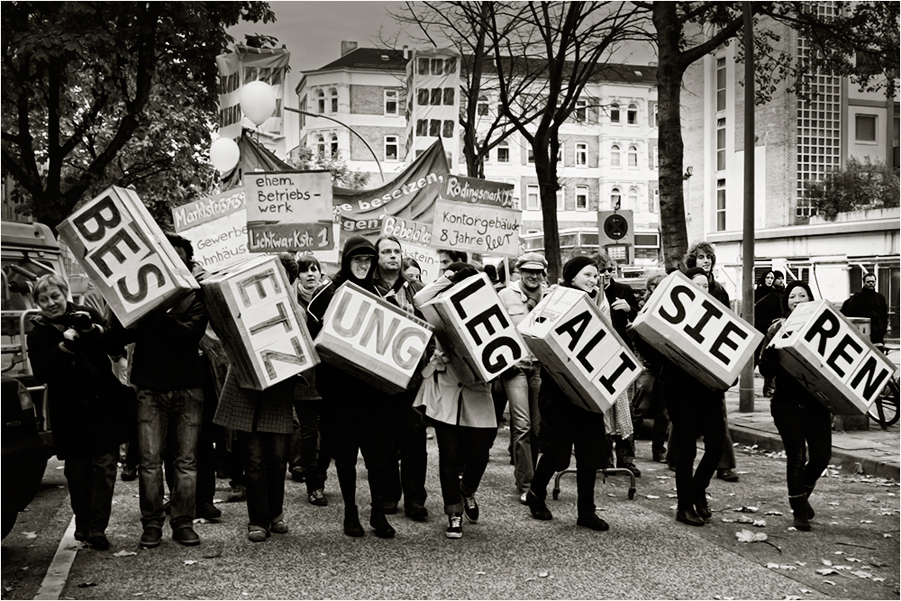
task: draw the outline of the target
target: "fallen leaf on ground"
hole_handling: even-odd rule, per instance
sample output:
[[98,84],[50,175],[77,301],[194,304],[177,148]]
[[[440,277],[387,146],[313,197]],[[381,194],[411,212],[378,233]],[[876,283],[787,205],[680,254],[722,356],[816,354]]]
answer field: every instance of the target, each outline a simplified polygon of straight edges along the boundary
[[766,527],[767,524],[766,521],[761,519],[762,520],[755,520],[752,522],[752,526],[757,527]]
[[193,565],[197,563],[197,561],[195,560],[183,560],[184,565]]
[[834,569],[830,568],[824,568],[816,570],[816,573],[823,575],[835,574],[839,573]]
[[37,534],[34,532],[23,532],[23,534],[24,538],[29,539],[33,539],[37,537]]
[[885,533],[883,535],[884,538],[892,538],[891,534]]
[[768,511],[764,514],[767,516],[782,516],[783,514],[782,512],[778,511]]
[[525,579],[525,582],[528,582],[537,580],[537,579],[533,577],[530,577]]
[[678,496],[677,494],[669,493],[666,496],[669,498],[677,498]]
[[835,582],[827,579],[824,579],[823,582],[830,585],[835,586],[836,584]]
[[878,582],[884,582],[886,578],[882,577],[873,577],[872,580]]
[[743,506],[738,508],[734,508],[733,511],[744,513],[754,513],[758,512],[758,507],[752,506]]
[[813,591],[809,589],[801,589],[800,592],[803,593],[812,593]]
[[770,562],[766,564],[766,568],[773,569],[778,569],[790,571],[798,569],[797,567],[789,565],[776,563],[777,562]]
[[861,562],[861,560],[856,558],[848,557],[849,558],[845,558],[850,562],[857,562],[857,563]]
[[800,596],[786,595],[783,599],[783,601],[796,601],[801,599],[801,597]]
[[745,516],[740,516],[735,520],[739,523],[749,524],[753,524],[754,520],[752,518]]
[[872,520],[860,520],[860,523],[865,524],[871,524],[875,522]]
[[795,560],[795,564],[796,564],[803,567],[804,566],[806,566],[806,562],[796,561]]
[[828,505],[833,506],[839,506],[839,503],[837,502],[828,502]]
[[539,578],[546,578],[549,576],[548,572],[540,572],[539,574]]
[[744,530],[734,533],[739,542],[761,542],[767,540],[767,536],[766,533],[754,533],[748,530]]
[[823,565],[828,566],[832,566],[833,564],[833,562],[831,560],[825,559],[820,560],[822,561]]
[[483,575],[487,574],[483,571],[480,571],[476,572],[476,575]]
[[648,494],[647,496],[646,494],[646,498],[651,499],[659,499],[660,497],[656,495],[652,495]]
[[736,520],[732,518],[728,518],[724,517],[723,519],[722,517],[722,522],[727,523],[735,523],[736,521]]
[[871,578],[872,576],[871,574],[865,571],[861,570],[857,571],[850,572],[860,578]]
[[137,552],[129,551],[125,550],[121,550],[117,552],[112,554],[115,557],[121,557],[132,556],[137,555]]

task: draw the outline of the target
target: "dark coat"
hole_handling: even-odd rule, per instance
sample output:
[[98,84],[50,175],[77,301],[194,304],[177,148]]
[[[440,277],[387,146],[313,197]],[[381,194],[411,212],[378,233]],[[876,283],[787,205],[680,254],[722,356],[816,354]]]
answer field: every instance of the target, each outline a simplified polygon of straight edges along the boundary
[[[116,403],[121,401],[120,393],[122,386],[112,371],[110,356],[120,356],[124,351],[109,333],[102,317],[95,309],[69,303],[65,315],[52,319],[39,315],[32,318],[33,330],[27,334],[28,354],[36,378],[47,385],[55,448],[59,457],[83,457],[107,452],[125,439],[117,420]],[[102,333],[97,329],[72,341],[65,340],[64,333],[74,311],[84,311],[90,314],[93,322],[105,329]]]
[[886,299],[882,294],[864,287],[860,292],[853,295],[842,304],[841,313],[846,316],[850,317],[871,318],[871,331],[870,338],[873,343],[880,344],[884,342],[884,338],[888,325],[888,312]]
[[630,337],[627,331],[627,326],[637,314],[640,308],[633,289],[627,285],[620,284],[613,280],[610,283],[604,290],[605,295],[609,303],[613,303],[616,299],[625,299],[631,308],[629,312],[613,310],[611,305],[611,317],[612,324],[617,333],[625,342],[630,343]]
[[778,352],[773,349],[766,350],[768,345],[781,329],[783,321],[778,319],[769,329],[763,342],[758,364],[761,375],[767,378],[775,378],[775,388],[771,403],[776,404],[788,404],[793,406],[802,407],[820,404],[818,400],[794,377],[783,368],[779,361]]
[[754,325],[756,329],[765,335],[773,322],[780,318],[782,313],[781,304],[781,296],[774,288],[771,292],[755,303],[754,312]]

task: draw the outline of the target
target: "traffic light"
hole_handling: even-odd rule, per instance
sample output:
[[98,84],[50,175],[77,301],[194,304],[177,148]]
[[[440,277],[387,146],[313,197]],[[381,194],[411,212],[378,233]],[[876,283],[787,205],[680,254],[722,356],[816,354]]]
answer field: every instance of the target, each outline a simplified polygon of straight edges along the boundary
[[621,263],[629,263],[634,245],[633,210],[616,210],[612,211],[598,211],[599,246],[605,249],[612,258]]

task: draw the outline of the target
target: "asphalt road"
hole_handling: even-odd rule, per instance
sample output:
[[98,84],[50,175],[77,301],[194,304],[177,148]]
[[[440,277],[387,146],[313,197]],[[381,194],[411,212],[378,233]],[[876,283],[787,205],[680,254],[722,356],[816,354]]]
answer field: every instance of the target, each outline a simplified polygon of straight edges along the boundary
[[[222,503],[223,520],[195,525],[204,544],[187,549],[171,541],[167,526],[160,549],[139,550],[140,524],[136,482],[117,482],[108,553],[79,548],[60,598],[83,599],[292,599],[296,598],[525,599],[806,599],[829,598],[878,599],[899,598],[899,490],[897,482],[843,475],[831,469],[810,501],[817,511],[812,533],[793,531],[785,491],[783,458],[738,448],[739,483],[714,482],[710,490],[714,521],[704,528],[691,528],[674,522],[674,478],[664,465],[651,463],[648,441],[638,442],[638,464],[643,470],[634,500],[627,499],[628,479],[619,476],[598,482],[596,500],[611,530],[600,534],[575,526],[575,476],[563,476],[559,501],[548,501],[556,519],[549,522],[534,522],[515,494],[505,432],[496,440],[478,498],[483,516],[477,525],[464,522],[464,539],[446,540],[437,477],[437,446],[429,440],[428,523],[414,523],[400,514],[389,519],[398,532],[396,540],[379,540],[368,528],[367,486],[360,461],[357,498],[367,535],[359,540],[342,535],[343,508],[333,471],[327,483],[328,508],[313,507],[303,497],[304,486],[288,480],[286,517],[292,531],[257,545],[246,540],[246,506]],[[52,460],[41,493],[3,543],[3,599],[33,599],[71,519],[60,463]],[[767,534],[767,542],[741,543],[735,534],[743,530]],[[220,479],[218,496],[226,498],[227,482]],[[736,521],[747,519],[766,521],[762,527]]]

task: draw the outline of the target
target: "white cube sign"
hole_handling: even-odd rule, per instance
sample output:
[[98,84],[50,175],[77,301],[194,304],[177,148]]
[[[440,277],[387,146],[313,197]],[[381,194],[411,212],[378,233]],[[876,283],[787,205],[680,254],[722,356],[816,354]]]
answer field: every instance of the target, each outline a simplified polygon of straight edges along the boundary
[[518,328],[526,343],[545,369],[573,402],[586,410],[605,413],[639,376],[643,369],[642,365],[609,323],[603,317],[595,303],[585,292],[570,288],[556,287],[519,323]]
[[658,351],[694,376],[712,390],[724,390],[732,386],[743,368],[750,360],[763,337],[757,330],[706,292],[698,288],[681,272],[676,271],[664,278],[633,322],[633,330]]

